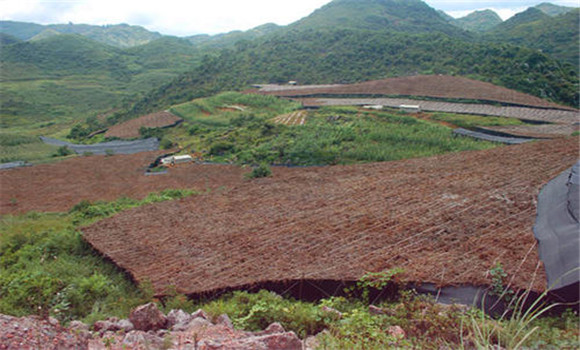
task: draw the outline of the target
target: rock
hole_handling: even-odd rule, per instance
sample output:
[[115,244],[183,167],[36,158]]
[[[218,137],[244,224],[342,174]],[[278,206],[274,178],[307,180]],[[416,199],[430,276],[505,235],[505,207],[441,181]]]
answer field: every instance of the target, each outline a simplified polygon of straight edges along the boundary
[[116,323],[116,324],[119,330],[121,330],[125,332],[129,332],[134,330],[135,329],[133,324],[131,321],[124,319],[120,320]]
[[86,324],[82,322],[77,320],[74,320],[69,323],[69,327],[71,330],[82,331],[89,331],[89,326]]
[[338,318],[338,319],[342,319],[343,315],[341,312],[333,308],[327,306],[323,306],[322,309],[322,311],[332,314]]
[[208,340],[201,340],[197,345],[197,349],[200,350],[223,350],[225,349],[222,343],[214,340]]
[[198,309],[198,310],[191,314],[191,318],[194,319],[199,317],[203,318],[207,320],[211,319],[210,318],[204,310],[200,309]]
[[163,339],[154,335],[141,331],[137,330],[133,330],[125,335],[122,341],[123,345],[129,346],[131,348],[142,349],[158,349],[162,348],[164,343]]
[[392,336],[398,339],[404,339],[406,336],[406,334],[404,330],[399,326],[398,326],[394,325],[396,326],[391,326],[387,329],[387,333]]
[[294,332],[287,332],[283,333],[271,334],[261,336],[257,336],[240,339],[234,343],[237,346],[232,346],[232,348],[249,349],[257,349],[280,350],[302,350],[302,341],[298,338]]
[[256,335],[264,335],[271,334],[284,333],[286,332],[282,325],[281,324],[276,322],[271,324],[264,330],[260,332],[257,332]]
[[60,325],[58,320],[56,318],[52,317],[48,317],[48,324],[49,324],[54,327],[58,327]]
[[194,317],[191,315],[182,310],[171,310],[167,315],[167,328],[170,329],[174,326],[178,324],[186,324],[190,322]]
[[96,321],[93,325],[93,329],[98,332],[103,333],[107,331],[110,331],[114,332],[119,330],[118,325],[108,320],[103,320],[99,321]]
[[146,331],[152,330],[154,331],[165,328],[167,320],[164,314],[160,311],[155,303],[148,303],[148,304],[140,306],[133,310],[130,314],[129,319],[134,326],[135,330]]
[[197,333],[208,327],[212,326],[211,322],[201,317],[199,317],[190,321],[189,323],[185,324],[178,324],[174,326],[173,326],[172,330],[175,331],[186,331],[192,333]]
[[221,314],[216,320],[216,325],[222,325],[228,328],[233,329],[234,329],[233,323],[227,314]]

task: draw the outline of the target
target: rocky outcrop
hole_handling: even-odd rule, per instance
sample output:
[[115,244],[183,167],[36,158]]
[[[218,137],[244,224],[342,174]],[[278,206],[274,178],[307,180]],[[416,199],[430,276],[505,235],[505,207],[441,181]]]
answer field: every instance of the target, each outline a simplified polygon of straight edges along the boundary
[[33,316],[20,318],[10,316],[0,315],[0,349],[90,349],[94,350],[147,349],[212,350],[245,349],[268,350],[303,350],[303,343],[294,332],[288,332],[278,323],[271,324],[265,330],[257,332],[248,332],[241,330],[236,330],[230,318],[225,314],[218,316],[214,323],[202,309],[190,314],[182,310],[171,310],[167,315],[163,314],[153,302],[136,308],[131,313],[129,319],[110,318],[95,322],[92,328],[79,321],[72,321],[68,327],[63,327],[55,319],[45,320]]

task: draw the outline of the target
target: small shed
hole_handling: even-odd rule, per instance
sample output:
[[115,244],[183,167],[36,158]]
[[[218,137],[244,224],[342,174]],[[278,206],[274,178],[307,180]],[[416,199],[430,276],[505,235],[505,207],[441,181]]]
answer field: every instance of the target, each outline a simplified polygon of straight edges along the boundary
[[298,82],[296,81],[288,81],[288,85],[294,86],[298,84]]
[[400,111],[406,112],[409,113],[417,113],[421,112],[421,109],[419,105],[400,105],[399,107]]

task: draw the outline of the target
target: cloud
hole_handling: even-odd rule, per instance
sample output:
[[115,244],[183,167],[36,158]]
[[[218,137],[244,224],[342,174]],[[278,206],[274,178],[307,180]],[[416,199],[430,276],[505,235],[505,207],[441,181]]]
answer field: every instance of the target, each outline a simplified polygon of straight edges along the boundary
[[94,24],[98,25],[124,23],[142,26],[166,34],[183,36],[201,33],[215,34],[235,30],[246,30],[270,22],[285,25],[306,16],[331,0],[295,0],[291,2],[278,0],[192,0],[188,1],[176,0],[150,1],[122,0],[2,0],[0,8],[0,19],[6,20],[29,21],[43,24],[68,22]]

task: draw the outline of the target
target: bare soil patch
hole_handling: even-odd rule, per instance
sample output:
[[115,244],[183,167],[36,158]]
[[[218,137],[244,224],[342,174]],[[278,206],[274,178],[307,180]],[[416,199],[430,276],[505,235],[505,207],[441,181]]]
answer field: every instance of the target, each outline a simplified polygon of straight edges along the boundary
[[196,293],[263,282],[308,279],[331,280],[356,280],[369,271],[381,271],[395,267],[404,267],[409,281],[434,283],[443,286],[468,284],[475,285],[490,284],[489,269],[500,261],[511,278],[511,287],[545,289],[545,276],[539,260],[532,228],[535,220],[537,195],[542,186],[577,161],[579,154],[577,137],[498,148],[490,150],[450,154],[428,158],[349,166],[301,168],[274,168],[274,177],[240,183],[227,190],[187,198],[179,201],[159,203],[127,211],[83,229],[86,239],[96,248],[134,276],[137,281],[150,280],[158,293],[173,284],[180,293]]
[[182,119],[168,112],[164,111],[147,115],[115,125],[109,128],[105,134],[105,137],[132,138],[136,138],[140,137],[139,131],[141,127],[152,128],[157,128],[170,127],[182,122]]
[[291,86],[266,86],[260,89],[257,93],[288,97],[295,96],[332,95],[380,95],[403,96],[419,96],[452,99],[461,99],[498,102],[526,106],[574,110],[575,109],[550,102],[534,96],[488,83],[461,77],[436,75],[417,76],[393,78],[346,85],[337,85]]

